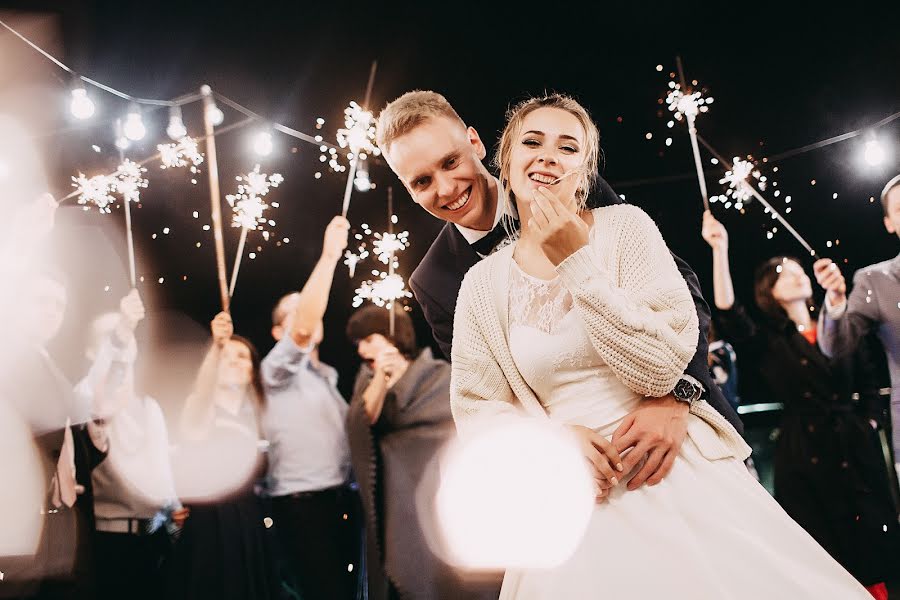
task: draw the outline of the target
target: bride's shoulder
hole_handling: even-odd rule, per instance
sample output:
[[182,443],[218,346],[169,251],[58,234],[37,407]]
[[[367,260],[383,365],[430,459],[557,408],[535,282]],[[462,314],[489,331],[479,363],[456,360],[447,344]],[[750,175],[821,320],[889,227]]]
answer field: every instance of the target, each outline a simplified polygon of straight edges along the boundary
[[592,213],[594,220],[594,230],[600,232],[607,232],[624,230],[637,231],[646,230],[650,228],[656,229],[655,223],[647,213],[639,207],[629,204],[618,204],[593,209]]

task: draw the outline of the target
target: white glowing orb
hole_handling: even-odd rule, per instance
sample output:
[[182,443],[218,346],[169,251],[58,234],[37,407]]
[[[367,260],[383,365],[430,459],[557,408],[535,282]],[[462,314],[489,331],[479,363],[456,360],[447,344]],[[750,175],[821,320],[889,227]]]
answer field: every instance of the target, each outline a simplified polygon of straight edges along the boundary
[[126,138],[133,141],[141,140],[146,134],[146,128],[143,122],[139,110],[131,110],[128,114],[122,127],[122,130]]
[[877,139],[867,140],[864,146],[863,153],[863,158],[866,164],[873,167],[880,166],[886,162],[887,158],[887,152],[885,146]]
[[259,132],[254,136],[252,145],[255,153],[261,156],[267,156],[271,154],[274,148],[272,133],[265,131]]
[[70,104],[70,110],[73,116],[78,119],[83,120],[90,118],[95,112],[95,106],[93,102],[88,96],[85,89],[81,86],[72,90],[72,98]]
[[224,112],[215,105],[213,105],[208,109],[207,114],[213,126],[217,126],[221,125],[224,121]]
[[461,566],[480,569],[525,568],[551,568],[560,564],[572,555],[583,536],[595,505],[593,486],[584,458],[573,437],[557,425],[522,418],[520,422],[510,422],[484,429],[458,440],[448,454],[436,500],[438,520],[452,560]]
[[180,112],[174,113],[170,116],[170,120],[166,130],[168,137],[173,140],[178,141],[187,135],[187,131],[182,119]]

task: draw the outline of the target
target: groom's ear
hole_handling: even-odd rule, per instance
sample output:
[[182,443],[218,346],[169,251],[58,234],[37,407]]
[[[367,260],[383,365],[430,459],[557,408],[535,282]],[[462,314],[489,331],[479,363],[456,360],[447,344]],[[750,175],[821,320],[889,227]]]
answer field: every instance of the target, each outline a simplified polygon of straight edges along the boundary
[[486,157],[486,149],[478,133],[473,127],[469,126],[467,129],[467,134],[469,142],[473,147],[480,161]]

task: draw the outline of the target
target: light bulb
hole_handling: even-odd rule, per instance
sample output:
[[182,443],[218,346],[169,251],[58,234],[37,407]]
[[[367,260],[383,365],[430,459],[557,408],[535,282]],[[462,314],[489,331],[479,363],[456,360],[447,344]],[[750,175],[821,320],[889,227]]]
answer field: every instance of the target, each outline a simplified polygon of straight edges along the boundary
[[864,161],[870,166],[875,167],[882,165],[887,158],[884,146],[876,139],[871,139],[865,143],[863,154]]
[[267,131],[258,132],[254,137],[253,142],[253,148],[256,153],[261,156],[267,156],[271,154],[273,150],[273,141],[271,133]]
[[224,113],[214,103],[207,109],[207,113],[211,123],[215,126],[218,126],[222,124],[224,120]]
[[77,87],[71,90],[72,97],[70,104],[70,111],[75,118],[82,120],[90,118],[95,113],[95,106],[93,102],[88,96],[84,87]]
[[140,110],[134,103],[129,110],[123,125],[123,133],[129,140],[136,141],[141,140],[146,134],[146,128],[143,123]]
[[173,106],[170,110],[170,117],[168,126],[166,130],[167,135],[174,141],[178,141],[187,135],[187,131],[182,119],[182,114],[179,106]]

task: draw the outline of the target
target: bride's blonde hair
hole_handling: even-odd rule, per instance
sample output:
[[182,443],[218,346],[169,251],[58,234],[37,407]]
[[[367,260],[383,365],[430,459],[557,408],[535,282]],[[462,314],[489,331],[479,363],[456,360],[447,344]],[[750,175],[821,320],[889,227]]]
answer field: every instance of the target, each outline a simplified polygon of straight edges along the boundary
[[596,183],[598,177],[599,159],[599,131],[586,109],[572,97],[562,94],[555,93],[523,100],[506,112],[506,125],[498,143],[498,148],[493,159],[493,166],[498,170],[500,181],[508,201],[515,201],[510,182],[510,164],[512,149],[520,134],[523,121],[527,115],[540,108],[556,108],[572,114],[579,122],[585,133],[584,147],[582,149],[585,159],[580,173],[574,175],[578,180],[577,196],[579,204],[579,212],[584,210],[591,189]]

